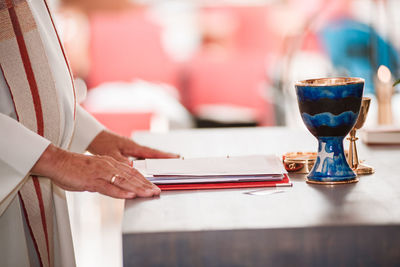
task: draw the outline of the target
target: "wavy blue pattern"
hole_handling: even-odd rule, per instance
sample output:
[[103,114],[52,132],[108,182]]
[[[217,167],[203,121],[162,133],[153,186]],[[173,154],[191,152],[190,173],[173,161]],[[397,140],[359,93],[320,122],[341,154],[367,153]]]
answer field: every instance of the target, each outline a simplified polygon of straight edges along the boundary
[[300,101],[310,100],[314,101],[322,98],[339,99],[351,96],[358,97],[362,97],[364,83],[358,83],[356,84],[341,85],[329,86],[300,86],[296,85],[297,95]]
[[349,125],[354,124],[357,118],[358,114],[351,111],[347,111],[335,116],[331,113],[327,112],[317,114],[313,116],[310,115],[306,113],[302,113],[302,117],[305,124],[307,125],[311,125],[314,127],[319,127],[323,125],[332,127],[336,127],[342,125]]
[[[356,121],[359,112],[353,112],[358,108],[351,107],[347,104],[348,98],[352,97],[361,101],[364,83],[327,86],[295,86],[302,118],[310,132],[317,137],[319,144],[319,150],[316,162],[308,177],[310,181],[328,182],[347,181],[353,180],[356,176],[349,166],[346,160],[343,149],[343,139]],[[334,105],[336,100],[340,105]],[[322,107],[325,103],[331,103]],[[327,99],[335,101],[326,101]],[[336,108],[341,105],[340,109]],[[307,104],[307,108],[303,107]]]

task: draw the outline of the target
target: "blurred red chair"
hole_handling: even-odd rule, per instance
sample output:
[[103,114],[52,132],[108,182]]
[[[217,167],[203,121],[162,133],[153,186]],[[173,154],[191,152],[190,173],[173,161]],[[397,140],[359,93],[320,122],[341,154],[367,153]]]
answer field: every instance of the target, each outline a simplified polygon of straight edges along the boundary
[[266,8],[238,7],[212,7],[203,9],[200,22],[202,34],[202,48],[189,62],[186,68],[183,91],[185,104],[197,119],[198,124],[205,120],[205,128],[212,121],[220,122],[228,126],[274,125],[275,118],[272,101],[268,95],[267,88],[266,54],[268,49],[265,14]]
[[146,9],[138,7],[119,12],[104,12],[94,13],[89,17],[90,29],[90,40],[89,49],[90,67],[87,79],[89,89],[95,87],[105,82],[116,81],[131,81],[135,79],[140,79],[152,82],[161,82],[176,86],[177,82],[177,68],[172,60],[163,49],[161,39],[162,33],[160,27],[149,19]]
[[[237,54],[226,58],[215,58],[202,55],[195,57],[190,63],[187,71],[186,95],[187,106],[194,115],[200,117],[204,115],[204,107],[209,107],[226,106],[243,110],[248,112],[249,122],[254,122],[258,125],[274,125],[275,120],[274,115],[273,106],[269,99],[266,85],[267,79],[266,80],[265,66],[263,58],[256,57],[249,55],[241,55]],[[231,121],[236,120],[228,115],[227,118]],[[238,113],[234,113],[233,116]]]
[[150,130],[151,126],[151,122],[153,115],[152,113],[144,113],[122,112],[91,112],[92,115],[100,122],[110,130],[127,137],[131,137],[132,132],[140,130]]

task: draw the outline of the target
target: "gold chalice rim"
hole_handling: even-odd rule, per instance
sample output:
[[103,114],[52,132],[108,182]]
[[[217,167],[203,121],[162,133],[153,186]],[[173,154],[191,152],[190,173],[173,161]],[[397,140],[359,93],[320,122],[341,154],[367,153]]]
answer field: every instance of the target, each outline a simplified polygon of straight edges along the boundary
[[365,83],[365,81],[363,78],[355,77],[332,77],[330,78],[319,78],[302,80],[295,83],[296,86],[313,86],[317,87],[326,86],[332,86],[347,85],[352,84]]

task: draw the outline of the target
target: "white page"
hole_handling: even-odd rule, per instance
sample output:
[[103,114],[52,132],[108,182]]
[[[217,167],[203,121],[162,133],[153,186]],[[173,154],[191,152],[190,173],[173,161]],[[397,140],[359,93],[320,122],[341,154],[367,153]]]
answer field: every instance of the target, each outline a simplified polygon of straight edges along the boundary
[[145,170],[146,174],[151,175],[187,175],[198,176],[221,175],[251,175],[274,174],[279,174],[286,173],[282,163],[276,155],[258,155],[256,156],[217,157],[178,159],[146,159],[145,162],[146,165]]
[[144,177],[149,178],[147,177],[152,177],[152,175],[149,175],[146,170],[146,164],[145,160],[136,160],[134,161],[133,162],[133,167],[141,173]]
[[243,182],[266,181],[280,181],[283,179],[283,175],[282,177],[273,176],[253,177],[252,178],[248,177],[243,178],[239,176],[235,178],[231,177],[228,178],[224,177],[214,177],[216,176],[211,177],[205,176],[206,177],[192,178],[186,179],[185,177],[179,176],[181,177],[176,177],[173,179],[160,179],[155,177],[151,177],[147,179],[155,184],[172,184],[195,183],[207,183],[230,182]]

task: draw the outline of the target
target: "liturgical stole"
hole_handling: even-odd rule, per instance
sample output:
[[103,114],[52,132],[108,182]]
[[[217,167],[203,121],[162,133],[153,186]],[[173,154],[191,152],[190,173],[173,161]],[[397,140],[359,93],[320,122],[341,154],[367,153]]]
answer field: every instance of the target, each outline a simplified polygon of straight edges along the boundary
[[[49,140],[55,145],[59,147],[62,138],[61,127],[61,117],[57,92],[55,83],[44,48],[41,37],[31,10],[26,0],[0,0],[0,68],[8,86],[13,100],[18,121],[29,129]],[[54,266],[53,221],[54,212],[52,186],[50,179],[31,175],[18,193],[27,224],[40,262],[42,266]],[[49,9],[46,2],[47,10],[52,20]],[[59,46],[63,47],[58,37]]]

